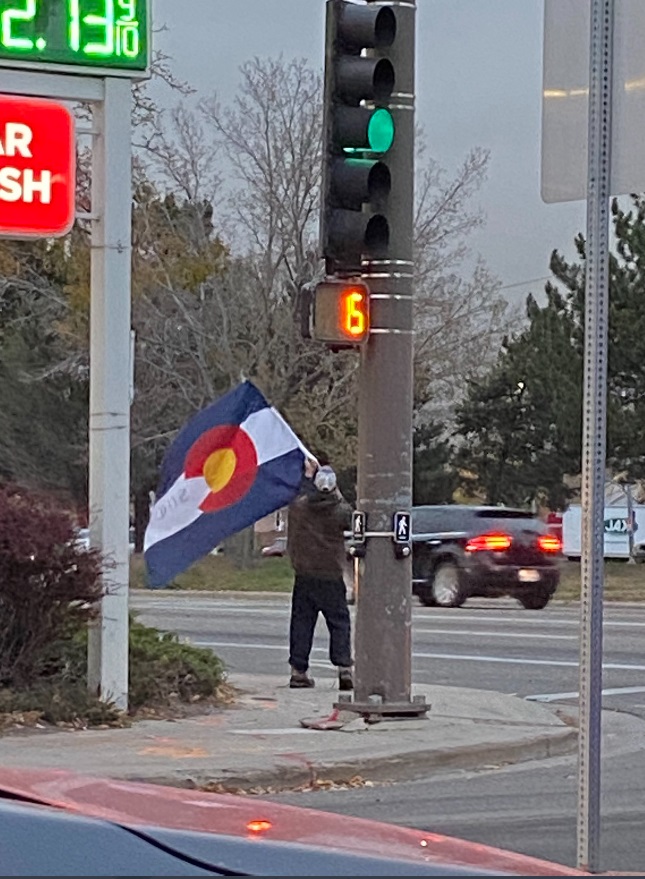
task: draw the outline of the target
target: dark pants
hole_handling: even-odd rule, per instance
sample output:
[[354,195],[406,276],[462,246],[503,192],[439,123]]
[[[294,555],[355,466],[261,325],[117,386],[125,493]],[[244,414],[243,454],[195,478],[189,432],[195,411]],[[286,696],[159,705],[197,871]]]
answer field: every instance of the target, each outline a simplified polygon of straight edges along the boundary
[[347,667],[352,666],[350,614],[347,605],[345,585],[341,577],[337,580],[322,579],[308,576],[296,576],[293,590],[290,629],[290,665],[300,673],[307,672],[318,614],[322,613],[330,634],[330,661],[334,666]]

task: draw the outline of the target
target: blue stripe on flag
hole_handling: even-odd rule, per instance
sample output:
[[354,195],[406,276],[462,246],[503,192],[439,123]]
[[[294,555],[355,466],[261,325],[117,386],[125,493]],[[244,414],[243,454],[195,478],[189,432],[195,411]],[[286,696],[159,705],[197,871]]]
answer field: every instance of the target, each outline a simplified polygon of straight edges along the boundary
[[238,503],[217,512],[202,514],[195,522],[173,535],[154,544],[146,551],[145,556],[148,573],[148,587],[154,589],[162,588],[193,563],[207,554],[224,539],[250,526],[263,517],[289,504],[299,491],[303,471],[304,453],[299,449],[295,449],[282,456],[271,460],[259,467],[255,482],[249,491]]
[[162,462],[160,479],[156,495],[158,501],[177,480],[183,471],[185,459],[189,450],[200,435],[214,427],[227,424],[240,424],[253,413],[269,406],[263,394],[249,381],[241,384],[206,408],[195,415],[181,430],[167,451]]

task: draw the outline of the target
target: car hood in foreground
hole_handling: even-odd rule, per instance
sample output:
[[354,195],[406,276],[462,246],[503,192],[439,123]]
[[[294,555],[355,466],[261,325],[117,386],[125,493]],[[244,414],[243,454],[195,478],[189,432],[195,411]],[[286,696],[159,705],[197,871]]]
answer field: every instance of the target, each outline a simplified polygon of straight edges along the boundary
[[[471,868],[483,875],[489,870],[494,874],[550,876],[587,875],[576,870],[514,853],[419,830],[293,806],[281,805],[254,797],[214,794],[197,791],[95,777],[79,776],[65,771],[0,769],[0,796],[57,808],[67,812],[138,828],[149,826],[152,837],[162,828],[171,831],[187,831],[275,843],[292,843],[349,854],[409,862],[411,866]],[[182,846],[181,837],[176,837],[176,846]]]

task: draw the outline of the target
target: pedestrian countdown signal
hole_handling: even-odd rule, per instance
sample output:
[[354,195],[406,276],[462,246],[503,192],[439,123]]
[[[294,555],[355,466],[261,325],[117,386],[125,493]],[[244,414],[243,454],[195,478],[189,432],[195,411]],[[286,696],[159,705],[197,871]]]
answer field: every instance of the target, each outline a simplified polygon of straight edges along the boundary
[[334,347],[350,347],[366,342],[370,329],[369,288],[362,282],[328,281],[317,285],[314,292],[313,309],[313,337]]

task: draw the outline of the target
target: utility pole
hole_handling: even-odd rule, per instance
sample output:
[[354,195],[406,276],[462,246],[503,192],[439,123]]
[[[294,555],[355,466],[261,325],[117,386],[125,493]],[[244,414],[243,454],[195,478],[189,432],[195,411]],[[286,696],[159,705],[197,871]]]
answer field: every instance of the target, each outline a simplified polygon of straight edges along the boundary
[[415,54],[416,0],[394,3],[397,21],[397,38],[389,54],[397,76],[390,107],[395,123],[396,136],[387,160],[393,180],[389,201],[390,235],[387,257],[363,262],[363,276],[371,291],[370,342],[361,350],[359,421],[358,508],[367,512],[367,532],[385,536],[368,539],[363,582],[356,610],[355,652],[355,705],[383,715],[423,714],[428,706],[411,698],[411,554],[398,554],[393,540],[385,535],[393,531],[393,515],[398,511],[409,511],[412,503],[413,319],[414,260],[413,249],[415,132]]

